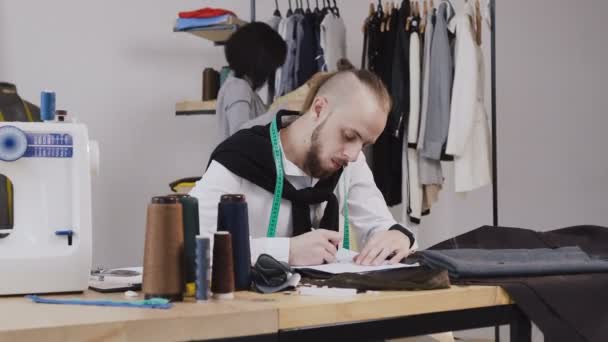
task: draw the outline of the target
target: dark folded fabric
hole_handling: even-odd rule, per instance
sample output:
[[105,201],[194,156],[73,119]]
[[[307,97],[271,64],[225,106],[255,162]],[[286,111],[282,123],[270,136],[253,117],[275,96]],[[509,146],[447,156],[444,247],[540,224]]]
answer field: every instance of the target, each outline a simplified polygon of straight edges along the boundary
[[[499,285],[505,289],[518,306],[539,328],[543,333],[546,341],[557,342],[608,341],[608,273],[591,273],[586,274],[526,277],[494,278],[467,278],[451,279],[454,284]],[[569,246],[578,246],[593,259],[608,259],[608,228],[596,226],[576,226],[545,232],[539,232],[520,228],[484,226],[455,238],[447,240],[430,248],[431,250],[461,248],[506,249],[529,248],[555,248]]]
[[309,269],[297,269],[296,271],[303,276],[301,283],[311,285],[324,286],[342,288],[354,288],[361,291],[370,290],[384,290],[388,291],[407,290],[425,290],[444,289],[450,287],[450,282],[447,271],[443,270],[436,270],[425,267],[415,267],[371,272],[363,274],[351,273],[345,273],[336,275]]
[[496,249],[492,250],[482,249],[465,249],[431,250],[418,252],[422,257],[422,262],[432,268],[447,269],[452,278],[475,277],[500,277],[558,275],[608,272],[608,261],[592,259],[577,246],[552,249],[548,248],[526,249]]

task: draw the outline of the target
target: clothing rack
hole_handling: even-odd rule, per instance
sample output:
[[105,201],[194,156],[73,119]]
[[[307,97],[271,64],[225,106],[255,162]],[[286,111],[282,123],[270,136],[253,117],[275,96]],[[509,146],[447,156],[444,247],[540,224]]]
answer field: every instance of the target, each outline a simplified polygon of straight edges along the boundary
[[[492,212],[493,216],[492,223],[493,227],[498,227],[499,222],[498,207],[498,189],[497,146],[497,129],[496,89],[496,14],[496,0],[490,0],[490,14],[491,22],[490,26],[491,44],[491,121],[492,127],[491,131],[492,169]],[[256,12],[256,0],[250,0],[251,16],[251,22],[255,22]],[[499,326],[495,326],[495,341],[500,342],[500,333]],[[380,8],[382,5],[381,0],[377,0]]]

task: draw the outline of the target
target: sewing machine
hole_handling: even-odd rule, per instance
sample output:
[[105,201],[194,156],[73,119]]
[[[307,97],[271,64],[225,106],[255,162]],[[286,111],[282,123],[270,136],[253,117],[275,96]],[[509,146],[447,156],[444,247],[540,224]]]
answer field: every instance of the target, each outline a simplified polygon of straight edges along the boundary
[[32,293],[53,293],[82,291],[86,290],[92,261],[91,184],[91,175],[97,173],[99,162],[97,142],[89,140],[86,125],[74,123],[46,122],[41,123],[0,122],[0,173],[8,178],[8,207],[12,214],[12,228],[5,225],[0,231],[0,295],[10,295]]

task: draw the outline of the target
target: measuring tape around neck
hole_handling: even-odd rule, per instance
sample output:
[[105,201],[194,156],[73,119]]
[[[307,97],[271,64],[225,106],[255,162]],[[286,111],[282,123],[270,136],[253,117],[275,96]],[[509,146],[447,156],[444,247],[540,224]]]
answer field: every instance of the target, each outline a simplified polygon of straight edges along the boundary
[[[278,117],[271,121],[270,130],[270,136],[276,173],[276,178],[274,194],[269,223],[267,231],[267,237],[276,237],[276,228],[280,209],[280,205],[283,191],[284,173],[282,153],[279,142],[278,123],[277,125]],[[348,190],[345,181],[344,184],[344,205],[343,209],[344,217],[344,227],[343,231],[344,235],[343,240],[343,248],[348,249],[350,248],[349,220],[348,209]]]

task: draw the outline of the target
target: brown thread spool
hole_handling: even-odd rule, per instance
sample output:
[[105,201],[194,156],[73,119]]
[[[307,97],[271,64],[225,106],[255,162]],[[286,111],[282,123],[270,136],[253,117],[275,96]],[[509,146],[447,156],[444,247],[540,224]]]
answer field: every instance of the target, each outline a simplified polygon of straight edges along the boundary
[[234,298],[235,283],[234,278],[234,274],[231,233],[224,231],[215,232],[214,239],[213,255],[212,276],[212,286],[211,290],[215,299],[230,299]]
[[183,221],[182,206],[176,197],[160,196],[152,198],[152,203],[148,205],[147,214],[146,231],[144,255],[144,265],[142,289],[146,298],[159,297],[175,301],[183,300],[184,273],[183,252],[184,254]]

